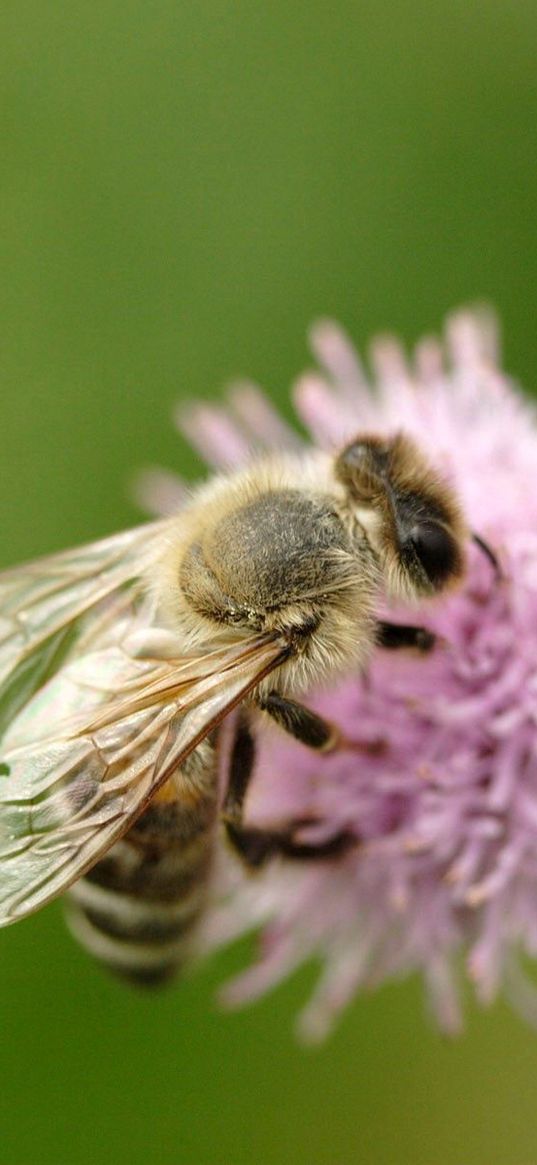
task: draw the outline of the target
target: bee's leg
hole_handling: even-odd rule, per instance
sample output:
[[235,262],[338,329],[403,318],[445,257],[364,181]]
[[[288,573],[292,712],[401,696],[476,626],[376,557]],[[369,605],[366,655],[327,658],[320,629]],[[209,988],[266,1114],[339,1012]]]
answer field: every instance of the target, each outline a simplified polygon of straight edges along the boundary
[[249,827],[243,825],[244,802],[252,775],[255,759],[255,744],[246,711],[241,708],[230,753],[228,781],[222,808],[222,819],[230,842],[248,866],[257,867],[263,864],[275,851],[274,833]]
[[387,649],[414,648],[423,653],[429,652],[435,645],[437,638],[432,632],[420,626],[396,624],[384,621],[377,622],[376,641],[379,646]]
[[229,835],[235,827],[242,828],[243,811],[245,798],[253,772],[255,757],[255,744],[246,711],[241,707],[239,714],[230,754],[228,779],[222,807],[222,817]]
[[[278,854],[297,859],[334,857],[355,843],[355,838],[343,831],[322,844],[308,844],[295,841],[294,836],[298,828],[312,823],[311,819],[296,820],[288,830],[264,830],[243,825],[243,813],[244,801],[252,774],[255,757],[255,745],[246,714],[242,710],[231,750],[228,782],[222,809],[222,816],[229,840],[249,867],[259,867],[270,858]],[[324,724],[315,714],[303,709],[304,713]]]
[[279,727],[307,746],[322,752],[332,750],[340,742],[340,734],[337,727],[297,702],[282,696],[276,692],[270,692],[268,696],[258,701],[258,706],[269,714]]
[[228,839],[247,866],[254,869],[259,868],[274,856],[283,856],[289,859],[300,860],[325,860],[339,856],[357,844],[356,838],[347,831],[341,831],[323,843],[302,843],[294,839],[296,830],[313,822],[307,819],[294,821],[292,831],[271,831],[226,824]]
[[306,746],[320,752],[326,753],[342,749],[375,756],[381,755],[385,751],[386,742],[382,737],[369,740],[352,739],[345,736],[337,726],[301,704],[285,697],[274,691],[258,701],[258,707],[269,714],[278,726]]
[[381,755],[385,751],[386,741],[381,738],[365,740],[347,738],[338,727],[296,701],[286,698],[275,692],[270,692],[268,696],[258,701],[258,706],[269,714],[281,728],[303,744],[320,752],[326,753],[342,749],[375,756]]

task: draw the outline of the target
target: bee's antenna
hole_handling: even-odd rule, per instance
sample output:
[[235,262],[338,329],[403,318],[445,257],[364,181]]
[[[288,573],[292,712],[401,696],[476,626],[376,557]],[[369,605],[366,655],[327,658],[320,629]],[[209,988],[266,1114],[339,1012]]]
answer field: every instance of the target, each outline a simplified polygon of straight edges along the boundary
[[502,573],[498,559],[496,555],[488,543],[479,535],[474,532],[471,535],[473,541],[489,561],[493,568],[497,581],[501,580],[502,576]]

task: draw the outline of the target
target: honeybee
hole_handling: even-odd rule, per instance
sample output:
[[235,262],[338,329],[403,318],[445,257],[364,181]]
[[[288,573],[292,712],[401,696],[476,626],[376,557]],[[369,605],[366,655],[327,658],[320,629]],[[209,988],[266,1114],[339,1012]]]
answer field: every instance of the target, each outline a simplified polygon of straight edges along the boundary
[[[271,457],[200,487],[178,515],[0,574],[0,926],[15,922],[67,890],[69,925],[82,944],[117,973],[140,984],[161,984],[182,966],[206,901],[219,815],[244,860],[253,867],[279,851],[291,857],[328,856],[351,840],[343,835],[314,848],[295,841],[296,827],[270,833],[246,827],[242,811],[254,760],[253,719],[259,710],[305,745],[323,751],[346,745],[337,729],[297,700],[311,685],[364,667],[375,646],[431,649],[435,637],[423,628],[377,621],[378,598],[417,601],[455,586],[464,574],[468,531],[453,490],[441,480],[414,443],[401,432],[388,439],[365,433],[358,436],[336,455],[317,453]],[[220,722],[236,707],[239,711],[224,793],[219,806],[216,754]]]

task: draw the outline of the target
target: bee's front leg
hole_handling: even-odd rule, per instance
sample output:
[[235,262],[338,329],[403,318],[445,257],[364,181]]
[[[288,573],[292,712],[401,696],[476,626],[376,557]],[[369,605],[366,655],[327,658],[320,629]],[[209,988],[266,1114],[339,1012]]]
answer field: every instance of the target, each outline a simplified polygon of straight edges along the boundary
[[379,646],[390,650],[399,649],[416,649],[422,653],[430,652],[438,641],[434,633],[420,626],[397,624],[385,621],[377,622],[376,641]]
[[332,751],[340,743],[341,735],[337,727],[324,719],[316,713],[293,700],[282,696],[278,692],[274,691],[258,701],[259,708],[268,713],[280,728],[308,747],[323,752]]
[[[222,816],[229,840],[248,866],[256,868],[277,854],[296,859],[317,859],[334,857],[356,843],[356,838],[343,830],[325,842],[314,844],[295,840],[297,831],[306,826],[316,823],[312,818],[298,819],[285,830],[267,830],[243,825],[244,803],[255,761],[255,745],[246,714],[242,710],[231,751],[228,783],[222,810]],[[325,749],[333,742],[334,729],[314,713],[291,701],[287,701],[273,693],[260,706],[274,716],[278,723],[298,739],[314,748]]]
[[319,752],[326,753],[342,750],[377,756],[385,753],[386,741],[381,738],[366,740],[347,737],[337,726],[301,704],[274,691],[258,702],[259,708],[268,713],[278,726],[306,746]]

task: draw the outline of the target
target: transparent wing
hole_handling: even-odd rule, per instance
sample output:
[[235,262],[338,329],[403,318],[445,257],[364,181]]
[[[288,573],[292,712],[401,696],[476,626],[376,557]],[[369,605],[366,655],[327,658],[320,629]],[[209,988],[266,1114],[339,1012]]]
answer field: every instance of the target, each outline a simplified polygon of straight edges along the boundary
[[[78,652],[106,639],[112,628],[120,626],[122,617],[139,618],[144,592],[141,576],[158,551],[159,543],[167,526],[167,522],[154,522],[72,551],[61,553],[0,573],[0,735],[46,679],[60,667],[76,643]],[[85,646],[78,646],[82,638]]]
[[[281,662],[287,652],[282,641],[263,637],[179,663],[134,659],[116,645],[91,653],[65,666],[26,707],[4,740],[5,749],[0,757],[0,927],[16,921],[47,903],[83,874],[125,832],[160,787],[210,730],[267,674]],[[84,706],[84,714],[47,731],[46,706],[61,697],[69,708]],[[29,739],[34,715],[38,739],[31,744],[17,743]],[[123,693],[119,700],[112,697],[119,691]]]

